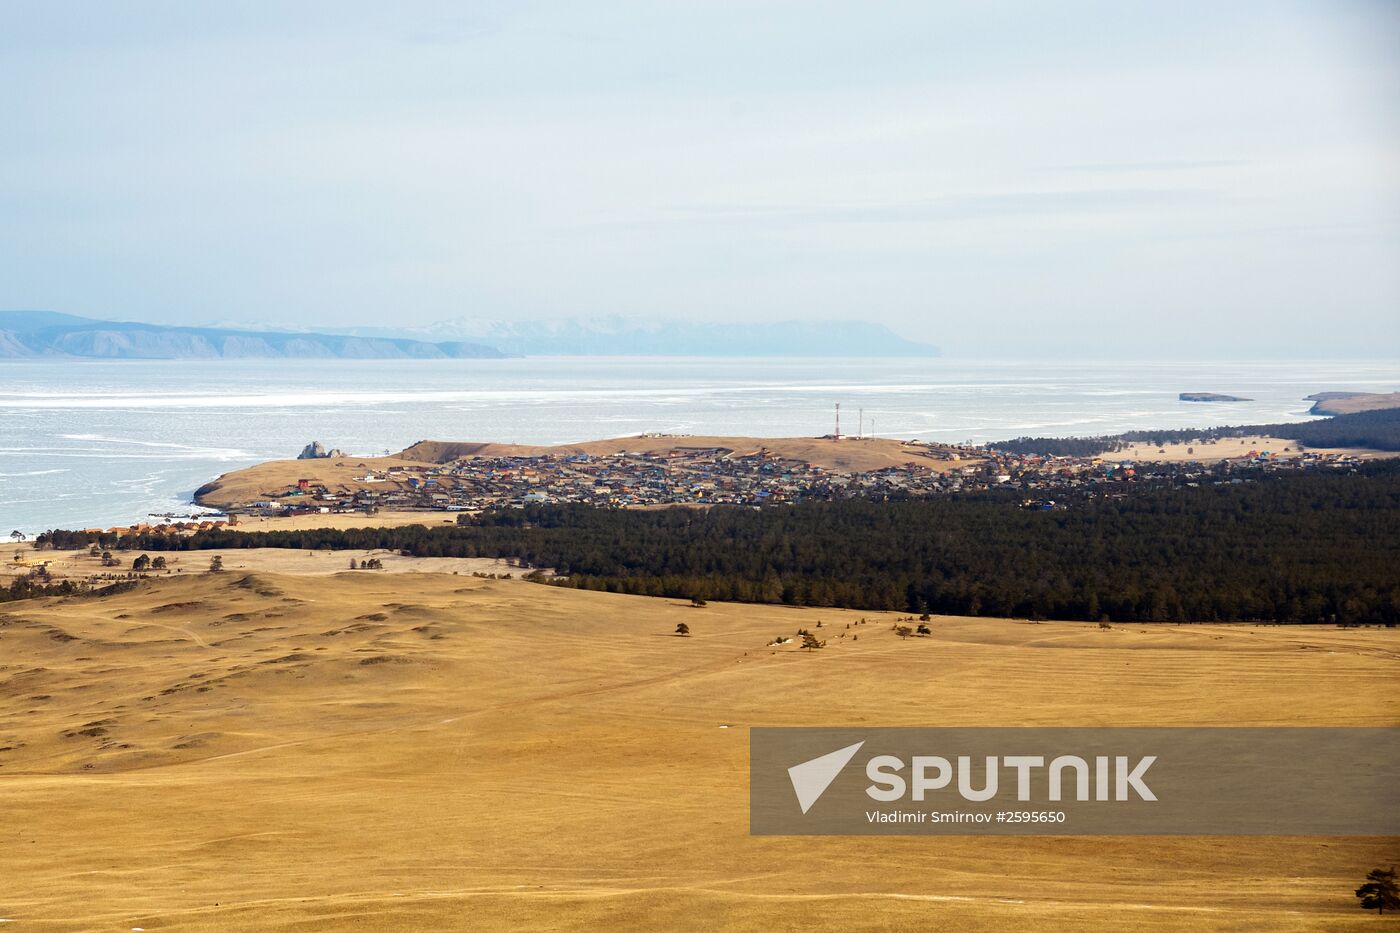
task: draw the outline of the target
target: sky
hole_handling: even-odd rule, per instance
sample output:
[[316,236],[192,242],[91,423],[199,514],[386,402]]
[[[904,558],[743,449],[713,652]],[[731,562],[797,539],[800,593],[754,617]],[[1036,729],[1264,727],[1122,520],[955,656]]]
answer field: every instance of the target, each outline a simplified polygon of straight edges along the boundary
[[5,0],[0,16],[0,305],[160,323],[251,322],[304,326],[415,326],[452,318],[506,319],[614,315],[710,320],[866,319],[961,357],[1400,357],[1400,4],[1384,0],[949,2],[726,2],[256,2]]

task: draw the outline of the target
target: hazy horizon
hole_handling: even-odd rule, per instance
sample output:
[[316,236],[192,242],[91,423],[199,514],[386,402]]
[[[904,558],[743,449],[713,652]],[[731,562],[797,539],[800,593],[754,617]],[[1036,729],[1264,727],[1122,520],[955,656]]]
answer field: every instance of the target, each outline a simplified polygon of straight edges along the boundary
[[12,129],[0,143],[0,191],[8,222],[0,236],[0,306],[167,324],[254,323],[311,328],[418,327],[440,321],[633,317],[701,321],[871,320],[955,358],[1396,358],[1400,340],[1400,7],[1379,1],[1184,4],[1158,10],[1107,3],[956,3],[844,4],[472,4],[254,3],[199,9],[176,3],[13,2],[0,9],[0,108]]

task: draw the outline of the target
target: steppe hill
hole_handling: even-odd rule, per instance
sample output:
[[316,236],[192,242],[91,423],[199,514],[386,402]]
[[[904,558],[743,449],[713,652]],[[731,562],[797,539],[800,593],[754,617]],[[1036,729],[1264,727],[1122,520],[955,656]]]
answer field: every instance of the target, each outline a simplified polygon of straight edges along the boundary
[[1323,392],[1308,396],[1307,400],[1314,402],[1309,414],[1331,416],[1395,408],[1400,407],[1400,392],[1384,393],[1338,392]]
[[[782,929],[1371,930],[1377,919],[1357,909],[1352,891],[1368,869],[1395,861],[1394,838],[1082,837],[751,837],[747,830],[747,732],[752,725],[1390,725],[1400,720],[1400,655],[1389,630],[1310,627],[1091,625],[934,617],[931,637],[898,638],[891,614],[678,601],[571,590],[493,578],[387,554],[385,572],[346,572],[341,551],[316,572],[306,552],[227,551],[225,573],[205,572],[211,554],[172,554],[178,570],[103,596],[11,601],[0,611],[0,795],[6,815],[0,858],[0,915],[17,929],[119,930]],[[769,643],[802,627],[823,633],[827,648],[811,652]]]
[[[197,502],[210,507],[238,506],[294,490],[301,480],[343,493],[372,488],[363,478],[370,474],[385,477],[397,470],[418,470],[476,458],[481,459],[588,456],[599,457],[623,454],[735,457],[758,456],[795,463],[836,473],[867,472],[916,464],[940,471],[979,461],[975,453],[954,447],[891,439],[779,438],[647,435],[550,446],[481,442],[422,441],[388,457],[335,456],[323,458],[270,461],[226,474],[196,491]],[[384,483],[392,487],[396,481],[387,478]]]

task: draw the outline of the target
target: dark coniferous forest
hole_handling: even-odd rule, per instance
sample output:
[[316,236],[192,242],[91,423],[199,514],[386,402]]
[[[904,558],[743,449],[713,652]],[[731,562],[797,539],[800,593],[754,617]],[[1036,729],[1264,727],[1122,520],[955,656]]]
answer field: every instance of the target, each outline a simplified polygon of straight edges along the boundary
[[207,533],[95,538],[81,532],[49,532],[40,543],[65,548],[98,544],[130,552],[245,547],[390,549],[417,556],[505,557],[527,568],[553,568],[566,577],[556,585],[671,597],[957,614],[1110,621],[1248,621],[1392,625],[1400,620],[1400,461],[1379,461],[1350,474],[1323,470],[1261,475],[1253,481],[1186,488],[1144,487],[1118,496],[1081,499],[1065,510],[1026,510],[1014,494],[883,500],[853,499],[754,509],[734,507],[645,511],[550,505],[483,513],[455,527]]
[[1090,457],[1114,451],[1133,443],[1186,443],[1197,440],[1252,436],[1272,437],[1295,440],[1306,447],[1331,448],[1357,447],[1400,452],[1400,409],[1384,409],[1333,417],[1311,422],[1233,426],[1202,429],[1132,431],[1110,436],[1058,438],[1024,437],[988,444],[992,448],[1019,455],[1036,454],[1050,456]]

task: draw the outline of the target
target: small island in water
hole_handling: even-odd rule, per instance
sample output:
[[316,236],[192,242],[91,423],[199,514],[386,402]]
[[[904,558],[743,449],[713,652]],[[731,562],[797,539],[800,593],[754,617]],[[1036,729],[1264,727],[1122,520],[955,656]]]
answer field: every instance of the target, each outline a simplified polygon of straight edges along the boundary
[[1191,402],[1238,402],[1253,401],[1253,399],[1224,394],[1209,392],[1181,392],[1178,397],[1180,401]]

